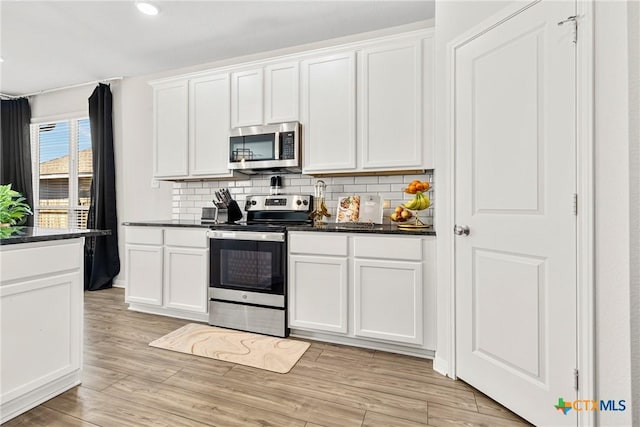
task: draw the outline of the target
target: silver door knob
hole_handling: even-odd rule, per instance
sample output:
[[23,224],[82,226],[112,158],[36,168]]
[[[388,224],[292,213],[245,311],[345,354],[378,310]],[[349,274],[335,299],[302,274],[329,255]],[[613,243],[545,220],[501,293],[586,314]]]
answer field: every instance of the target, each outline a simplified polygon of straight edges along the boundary
[[454,228],[454,233],[457,235],[461,235],[468,236],[470,232],[470,230],[468,226],[466,225],[455,225]]

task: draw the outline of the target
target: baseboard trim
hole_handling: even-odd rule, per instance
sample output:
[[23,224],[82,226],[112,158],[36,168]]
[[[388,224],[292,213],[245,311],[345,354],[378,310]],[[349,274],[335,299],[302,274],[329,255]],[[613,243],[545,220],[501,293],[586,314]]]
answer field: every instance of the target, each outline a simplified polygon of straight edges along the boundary
[[128,303],[130,310],[150,314],[160,315],[165,316],[177,318],[199,322],[203,322],[208,323],[209,317],[208,313],[193,313],[185,312],[178,310],[168,308],[147,306],[140,304],[132,303]]
[[21,414],[80,384],[81,382],[82,370],[76,370],[62,377],[50,382],[45,385],[23,395],[15,398],[7,402],[3,402],[0,407],[1,418],[0,423],[4,423]]
[[434,371],[435,371],[445,376],[449,376],[448,364],[446,359],[440,357],[439,358],[437,354],[436,355],[434,359],[433,367]]
[[396,344],[378,342],[370,340],[345,336],[332,335],[324,333],[307,331],[296,329],[290,329],[290,336],[308,339],[318,341],[351,346],[401,354],[416,357],[428,359],[434,359],[434,351],[421,348],[413,348]]

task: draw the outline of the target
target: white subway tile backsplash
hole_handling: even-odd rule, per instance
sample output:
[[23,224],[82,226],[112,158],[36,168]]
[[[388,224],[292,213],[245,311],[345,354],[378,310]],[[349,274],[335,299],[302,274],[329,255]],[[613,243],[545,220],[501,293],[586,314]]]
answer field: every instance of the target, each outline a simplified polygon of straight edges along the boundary
[[356,179],[354,180],[355,184],[376,184],[380,181],[378,181],[378,176],[359,176],[354,178]]
[[[243,207],[247,194],[269,194],[270,177],[258,176],[246,180],[229,181],[174,182],[172,196],[172,219],[199,220],[201,213],[201,208],[205,206],[212,206],[212,201],[215,197],[213,193],[221,188],[228,188],[236,201]],[[334,223],[338,198],[348,195],[358,194],[364,196],[371,194],[380,196],[384,200],[390,200],[391,208],[384,210],[385,222],[396,206],[409,200],[413,196],[402,193],[408,183],[416,179],[433,182],[433,171],[429,171],[423,175],[388,175],[351,177],[347,176],[319,178],[327,184],[326,193],[326,204],[333,217],[328,220]],[[319,180],[315,177],[299,174],[282,175],[283,181],[282,193],[291,193],[314,194],[315,190],[314,184]],[[433,217],[433,208],[420,212],[422,218]],[[429,195],[435,198],[433,190]]]
[[366,191],[370,193],[385,192],[391,191],[390,190],[390,184],[370,184],[366,185]]
[[355,177],[335,177],[333,178],[323,178],[323,179],[327,184],[328,182],[327,181],[331,182],[334,184],[354,184]]
[[363,185],[344,185],[344,193],[355,194],[353,193],[366,192],[367,190],[367,185],[361,184]]
[[387,176],[380,176],[378,177],[380,185],[381,184],[386,183],[391,184],[398,183],[402,183],[403,181],[403,176],[401,175],[391,175]]

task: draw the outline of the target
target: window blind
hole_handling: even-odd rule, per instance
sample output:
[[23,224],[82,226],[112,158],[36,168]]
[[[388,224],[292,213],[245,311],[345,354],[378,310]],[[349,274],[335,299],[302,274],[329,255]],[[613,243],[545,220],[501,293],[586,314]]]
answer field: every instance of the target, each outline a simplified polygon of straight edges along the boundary
[[37,165],[34,169],[35,174],[34,183],[37,198],[34,202],[37,226],[49,228],[86,228],[86,223],[90,200],[90,189],[93,170],[89,120],[85,119],[72,120],[32,125],[32,137],[33,151],[36,155]]

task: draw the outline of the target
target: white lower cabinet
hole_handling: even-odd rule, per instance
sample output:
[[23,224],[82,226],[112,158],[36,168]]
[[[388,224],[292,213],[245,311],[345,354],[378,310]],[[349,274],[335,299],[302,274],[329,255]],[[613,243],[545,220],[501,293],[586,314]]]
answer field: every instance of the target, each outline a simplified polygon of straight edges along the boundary
[[354,259],[354,316],[355,320],[354,331],[355,336],[381,339],[411,344],[423,344],[423,298],[422,263],[418,262],[384,261],[376,260]]
[[208,240],[206,236],[206,229],[198,228],[189,229],[148,227],[126,227],[126,301],[132,310],[161,314],[194,320],[206,321],[208,308],[208,267],[209,259]]
[[291,232],[289,236],[289,268],[288,301],[289,325],[295,335],[306,336],[323,340],[419,355],[432,355],[435,348],[435,236],[367,235],[359,234],[310,232]]
[[208,269],[208,249],[171,247],[164,247],[164,275],[165,307],[201,313],[207,313]]
[[162,306],[162,293],[163,250],[162,246],[158,246],[134,244],[126,244],[126,298],[127,302],[134,302],[157,306]]
[[289,317],[289,323],[290,327],[308,328],[332,332],[347,333],[347,319],[348,309],[347,305],[348,293],[347,260],[344,258],[310,255],[289,255],[289,281],[296,286],[289,286],[289,300],[290,304]]

